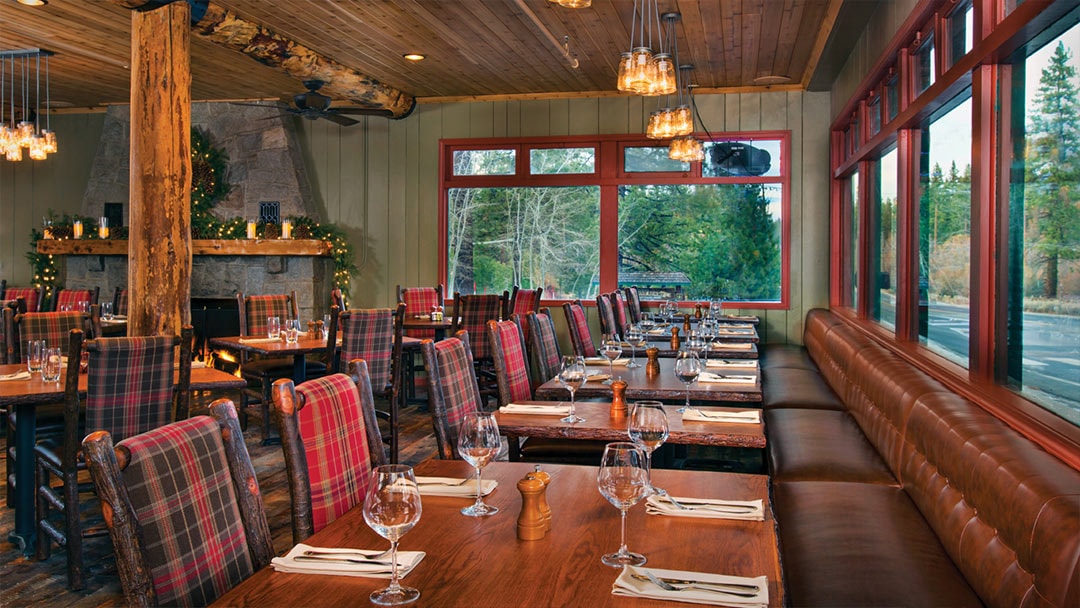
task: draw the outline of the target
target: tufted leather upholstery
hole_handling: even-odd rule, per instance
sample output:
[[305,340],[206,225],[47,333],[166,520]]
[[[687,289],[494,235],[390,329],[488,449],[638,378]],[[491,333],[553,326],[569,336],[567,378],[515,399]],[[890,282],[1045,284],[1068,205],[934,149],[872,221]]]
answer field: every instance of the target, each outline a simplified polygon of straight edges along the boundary
[[808,313],[804,335],[807,353],[820,370],[806,369],[805,360],[789,347],[764,349],[762,373],[773,493],[788,595],[793,606],[903,605],[908,606],[1080,606],[1080,474],[973,403],[956,394],[828,312],[820,309]]

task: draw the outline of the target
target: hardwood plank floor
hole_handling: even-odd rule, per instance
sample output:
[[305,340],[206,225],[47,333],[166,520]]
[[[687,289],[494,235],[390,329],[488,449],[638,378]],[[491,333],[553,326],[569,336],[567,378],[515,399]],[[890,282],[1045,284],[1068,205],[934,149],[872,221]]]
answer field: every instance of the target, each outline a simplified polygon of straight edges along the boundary
[[[14,526],[14,509],[0,508],[0,607],[38,606],[104,607],[123,606],[123,595],[112,552],[112,545],[108,535],[87,539],[84,548],[88,572],[86,588],[78,593],[67,589],[66,564],[63,549],[54,548],[51,558],[40,562],[25,556],[7,540],[7,534]],[[246,442],[260,485],[276,552],[280,554],[291,548],[290,503],[282,452],[280,445],[260,446],[258,431],[258,419],[252,419],[246,434]],[[429,414],[412,405],[404,409],[401,416],[401,463],[415,464],[437,453]],[[0,471],[4,469],[6,449],[0,449]],[[0,447],[6,443],[5,435],[0,434]],[[100,514],[100,507],[94,502],[93,506]]]

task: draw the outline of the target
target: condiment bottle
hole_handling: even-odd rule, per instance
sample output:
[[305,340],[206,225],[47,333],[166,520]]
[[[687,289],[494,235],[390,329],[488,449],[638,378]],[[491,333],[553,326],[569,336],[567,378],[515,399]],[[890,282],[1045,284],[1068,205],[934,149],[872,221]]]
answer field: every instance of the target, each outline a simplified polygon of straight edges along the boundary
[[315,323],[315,329],[316,333],[313,337],[317,338],[321,338],[323,336],[324,322],[321,320],[317,320],[313,323]]
[[517,537],[522,540],[538,540],[543,538],[546,533],[545,520],[540,508],[540,500],[544,490],[543,481],[535,477],[532,472],[517,482],[517,487],[522,497],[522,506],[517,522]]
[[550,531],[551,527],[551,519],[552,519],[550,506],[547,500],[546,491],[551,481],[551,477],[549,473],[542,471],[540,465],[535,465],[534,471],[531,475],[535,478],[539,479],[544,485],[544,489],[540,496],[539,506],[541,514],[544,516],[545,526],[545,532]]
[[627,383],[621,379],[615,379],[611,385],[613,394],[612,401],[610,408],[610,416],[613,418],[625,418],[628,413],[628,408],[625,397]]
[[671,329],[671,334],[670,347],[672,351],[678,351],[680,347],[679,328],[674,326]]
[[655,347],[649,347],[646,351],[647,360],[646,367],[646,376],[649,378],[654,378],[660,374],[660,367],[658,359],[659,349]]

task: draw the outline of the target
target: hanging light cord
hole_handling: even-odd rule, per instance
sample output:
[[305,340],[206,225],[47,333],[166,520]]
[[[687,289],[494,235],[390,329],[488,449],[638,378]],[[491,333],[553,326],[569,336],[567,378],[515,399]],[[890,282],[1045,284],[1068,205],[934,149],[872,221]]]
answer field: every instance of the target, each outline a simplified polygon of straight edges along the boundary
[[49,55],[45,55],[46,71],[46,129],[51,131],[50,93],[49,79]]

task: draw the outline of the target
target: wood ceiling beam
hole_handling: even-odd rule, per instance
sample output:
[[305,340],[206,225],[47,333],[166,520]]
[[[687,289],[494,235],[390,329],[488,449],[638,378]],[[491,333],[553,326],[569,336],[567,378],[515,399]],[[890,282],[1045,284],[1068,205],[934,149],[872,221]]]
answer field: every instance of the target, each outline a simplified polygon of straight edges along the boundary
[[[240,52],[265,65],[278,69],[299,80],[321,80],[325,82],[320,92],[337,99],[343,99],[363,107],[388,110],[394,118],[403,118],[411,113],[416,103],[413,96],[386,85],[352,68],[322,55],[310,48],[276,33],[258,24],[242,19],[235,14],[214,3],[207,3],[205,11],[200,19],[192,25],[192,32],[201,38]],[[151,8],[166,3],[171,0],[111,0],[113,4],[136,10]]]

